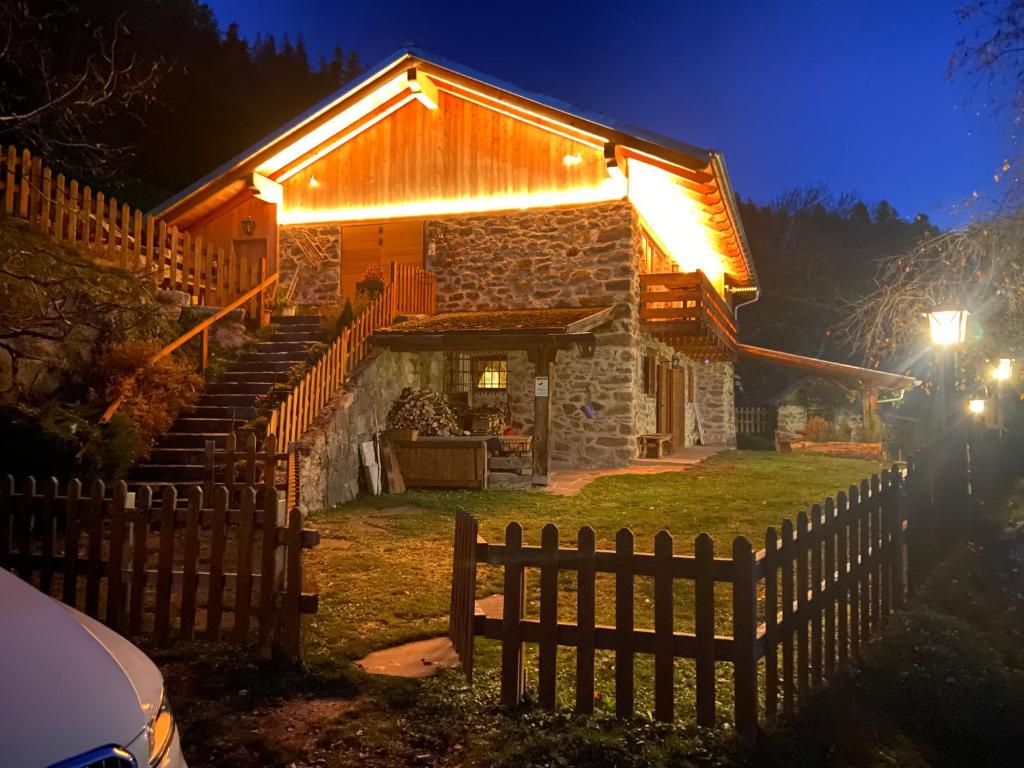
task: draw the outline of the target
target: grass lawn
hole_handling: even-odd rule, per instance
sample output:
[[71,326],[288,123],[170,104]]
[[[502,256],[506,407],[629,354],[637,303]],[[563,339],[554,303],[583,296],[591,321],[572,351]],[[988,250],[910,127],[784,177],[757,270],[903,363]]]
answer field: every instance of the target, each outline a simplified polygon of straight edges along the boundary
[[[678,553],[692,553],[694,537],[705,530],[713,536],[719,556],[728,556],[733,537],[744,534],[759,550],[766,528],[880,469],[878,463],[814,455],[730,450],[681,472],[647,475],[620,475],[599,479],[572,498],[537,492],[411,492],[398,496],[366,498],[312,515],[309,523],[321,531],[321,545],[307,555],[306,570],[320,595],[320,611],[306,626],[306,656],[312,663],[331,663],[358,658],[369,651],[444,633],[447,627],[454,509],[464,508],[479,516],[481,535],[489,541],[503,542],[505,524],[514,520],[523,524],[526,543],[539,543],[541,527],[550,522],[559,525],[563,542],[573,541],[581,525],[594,527],[599,548],[613,548],[616,530],[628,526],[636,536],[636,551],[652,551],[654,534],[665,528],[673,533]],[[597,652],[598,709],[613,709],[613,653]],[[597,623],[614,624],[614,576],[600,573],[597,580]],[[635,613],[638,627],[653,626],[653,579],[637,578]],[[692,631],[693,597],[690,583],[679,581],[676,588],[676,624],[679,631]],[[637,711],[651,708],[653,660],[637,656]],[[574,695],[574,656],[570,649],[560,649],[560,698],[569,705]],[[678,660],[677,669],[680,714],[692,707],[693,662]],[[571,620],[575,613],[575,575],[570,572],[560,575],[559,616]],[[478,597],[501,592],[501,568],[479,566]],[[478,668],[484,676],[496,667],[498,643],[477,639]],[[716,608],[722,634],[730,633],[728,585],[720,584]],[[527,573],[527,615],[537,613],[538,573]],[[722,664],[720,710],[727,709],[730,666]],[[536,650],[527,647],[527,666],[532,668]]]

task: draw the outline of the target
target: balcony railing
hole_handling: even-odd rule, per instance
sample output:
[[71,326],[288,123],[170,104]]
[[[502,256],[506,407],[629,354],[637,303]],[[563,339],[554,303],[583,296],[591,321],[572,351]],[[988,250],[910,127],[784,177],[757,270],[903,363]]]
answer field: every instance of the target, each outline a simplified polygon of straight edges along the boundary
[[735,359],[737,331],[733,312],[703,273],[697,271],[688,273],[641,274],[640,322],[642,331],[653,334],[681,351],[697,356],[712,359]]

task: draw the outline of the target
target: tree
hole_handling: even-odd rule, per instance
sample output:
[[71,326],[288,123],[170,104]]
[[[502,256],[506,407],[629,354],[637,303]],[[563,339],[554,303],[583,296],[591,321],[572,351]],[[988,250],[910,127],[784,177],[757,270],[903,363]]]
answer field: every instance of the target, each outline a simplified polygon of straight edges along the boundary
[[115,118],[125,117],[151,100],[158,85],[161,60],[141,54],[126,44],[127,29],[119,16],[101,24],[72,4],[0,0],[0,135],[4,140],[32,149],[69,170],[88,168],[90,177],[101,178],[114,171],[124,148],[103,140],[100,128]]

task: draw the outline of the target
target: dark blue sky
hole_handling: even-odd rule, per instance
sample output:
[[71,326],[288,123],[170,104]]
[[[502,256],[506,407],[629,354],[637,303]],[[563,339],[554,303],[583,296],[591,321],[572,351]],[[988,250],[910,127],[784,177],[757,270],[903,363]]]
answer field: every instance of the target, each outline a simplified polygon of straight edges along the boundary
[[723,151],[739,195],[766,202],[788,188],[822,181],[835,192],[855,191],[871,202],[886,198],[906,217],[922,211],[944,226],[966,222],[972,211],[962,205],[976,190],[983,198],[996,194],[992,178],[1006,152],[1003,126],[984,101],[986,93],[946,79],[947,61],[963,31],[953,13],[963,0],[894,0],[757,2],[750,0],[707,2],[527,2],[514,0],[463,2],[395,0],[361,3],[320,0],[212,0],[211,4],[222,27],[234,19],[249,39],[260,33],[303,35],[312,57],[328,53],[336,43],[358,51],[366,64],[376,63],[409,40],[422,48],[522,86],[682,140]]

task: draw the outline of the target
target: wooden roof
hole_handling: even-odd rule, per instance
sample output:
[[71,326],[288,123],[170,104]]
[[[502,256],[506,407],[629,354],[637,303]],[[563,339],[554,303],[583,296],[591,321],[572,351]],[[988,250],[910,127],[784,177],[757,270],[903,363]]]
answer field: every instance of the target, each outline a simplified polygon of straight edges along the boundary
[[766,348],[743,344],[738,344],[737,349],[740,356],[789,368],[855,386],[895,390],[902,390],[914,388],[919,382],[912,377],[846,364],[829,361]]
[[262,176],[273,182],[294,172],[295,167],[331,145],[331,137],[362,130],[409,89],[429,99],[425,91],[438,87],[506,115],[559,134],[603,147],[611,158],[627,160],[631,157],[664,169],[702,206],[708,225],[715,233],[734,285],[756,287],[756,275],[722,156],[718,153],[583,111],[550,97],[532,93],[450,61],[413,48],[402,49],[303,114],[154,209],[151,213],[186,229],[240,193],[255,188]]

